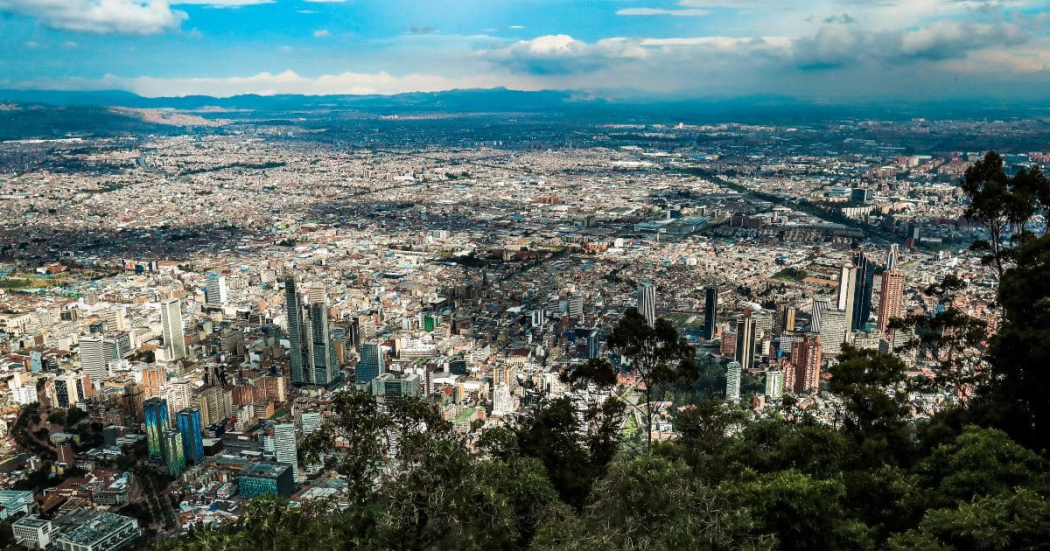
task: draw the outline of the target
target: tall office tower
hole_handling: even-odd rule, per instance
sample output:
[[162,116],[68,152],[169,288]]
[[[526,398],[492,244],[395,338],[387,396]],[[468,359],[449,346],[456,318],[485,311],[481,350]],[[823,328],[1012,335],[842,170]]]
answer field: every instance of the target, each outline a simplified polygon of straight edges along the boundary
[[879,308],[878,313],[878,327],[880,332],[885,334],[889,323],[892,319],[902,317],[903,311],[905,277],[904,272],[892,269],[883,273],[882,277]]
[[716,331],[718,302],[718,293],[719,291],[717,286],[708,286],[705,290],[704,323],[704,338],[710,340],[714,339]]
[[274,424],[273,428],[274,434],[274,453],[276,462],[292,465],[295,478],[298,479],[298,461],[295,424],[291,423],[284,423],[282,424]]
[[183,323],[181,307],[181,300],[177,299],[172,299],[163,302],[161,309],[164,344],[170,360],[180,360],[186,358],[186,349]]
[[784,386],[784,373],[777,369],[766,372],[765,389],[765,394],[768,399],[776,399],[781,398]]
[[92,381],[101,381],[108,377],[108,373],[105,350],[105,339],[100,335],[94,335],[92,336],[81,336],[79,339],[79,352],[83,371],[90,377]]
[[310,383],[318,385],[327,385],[338,379],[338,364],[329,331],[327,301],[324,289],[315,287],[308,290],[307,295],[308,302],[307,309],[307,316],[309,323],[307,327],[307,334],[309,345],[309,372],[303,374],[308,376]]
[[176,430],[166,430],[162,435],[162,453],[163,459],[168,469],[168,474],[177,477],[185,471],[186,463],[185,451],[183,445],[182,435]]
[[846,316],[846,326],[847,334],[852,333],[852,328],[857,290],[857,270],[856,266],[850,265],[844,265],[841,270],[839,282],[837,301],[837,309],[844,311]]
[[169,414],[166,400],[154,397],[149,399],[144,402],[144,414],[146,423],[147,441],[148,449],[150,457],[162,457],[162,437],[165,431],[169,430]]
[[302,431],[304,436],[308,436],[318,428],[319,428],[323,419],[322,412],[314,411],[312,412],[305,412],[301,414],[300,419]]
[[294,278],[289,277],[285,281],[285,295],[288,331],[290,346],[291,379],[293,383],[303,384],[309,382],[309,360],[304,353],[306,341],[306,329],[303,322],[302,307]]
[[899,245],[895,244],[891,244],[887,256],[887,261],[885,267],[886,270],[896,270],[899,260]]
[[596,326],[588,331],[587,340],[588,359],[595,359],[599,357],[600,345],[600,331]]
[[356,383],[370,383],[373,379],[386,371],[385,366],[385,360],[383,352],[378,343],[366,343],[362,345],[360,352],[360,360],[356,366],[355,379]]
[[177,429],[181,436],[183,448],[186,459],[194,464],[200,464],[204,457],[202,437],[202,425],[201,410],[195,408],[186,408],[178,412],[176,419]]
[[779,334],[786,332],[794,331],[795,325],[795,315],[796,311],[795,307],[782,304],[776,306],[776,316],[774,320],[774,333]]
[[637,300],[639,312],[645,317],[647,323],[651,326],[655,326],[656,314],[656,287],[650,283],[642,283],[637,290],[638,295]]
[[81,397],[79,392],[78,377],[73,374],[67,374],[54,379],[54,386],[57,405],[58,407],[67,409],[74,406],[80,401]]
[[799,393],[819,390],[820,367],[821,367],[823,349],[820,337],[813,335],[807,335],[803,339],[792,344],[791,363],[795,371],[793,392]]
[[812,305],[811,324],[811,331],[815,333],[820,333],[821,329],[821,317],[823,312],[832,308],[832,302],[830,298],[826,297],[814,297]]
[[830,356],[837,356],[841,351],[842,344],[847,341],[850,334],[848,330],[847,321],[847,315],[845,311],[836,309],[832,309],[822,312],[821,319],[821,329],[819,334],[824,353]]
[[206,305],[218,307],[226,305],[228,299],[225,276],[214,273],[208,273],[206,283]]
[[740,397],[740,392],[742,368],[741,363],[734,361],[728,364],[727,369],[726,400],[739,401]]
[[736,342],[736,351],[734,360],[740,364],[741,368],[745,371],[750,370],[754,364],[754,357],[756,342],[756,335],[757,331],[756,320],[748,314],[738,320],[736,333],[737,337]]
[[857,268],[856,290],[855,295],[851,329],[858,331],[863,330],[869,319],[872,311],[872,301],[875,271],[875,266],[862,251],[858,251],[853,258],[854,264]]

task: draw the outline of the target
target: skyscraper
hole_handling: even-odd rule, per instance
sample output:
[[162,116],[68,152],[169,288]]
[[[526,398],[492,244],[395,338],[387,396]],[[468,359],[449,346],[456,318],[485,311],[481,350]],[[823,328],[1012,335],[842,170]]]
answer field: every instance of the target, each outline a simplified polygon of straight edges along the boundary
[[846,342],[849,335],[847,323],[847,315],[845,311],[837,309],[830,309],[822,312],[821,317],[821,324],[819,336],[823,349],[823,353],[832,356],[836,356],[840,353],[843,342]]
[[301,303],[294,278],[289,277],[285,281],[285,293],[287,324],[290,346],[291,379],[293,383],[303,384],[308,382],[309,361],[304,353],[306,342]]
[[151,457],[162,457],[163,453],[162,448],[162,439],[163,433],[169,429],[168,405],[165,399],[153,397],[144,402],[144,413],[146,424],[147,440],[148,450]]
[[186,459],[194,464],[200,464],[204,455],[202,437],[202,422],[201,413],[198,408],[187,408],[178,412],[176,420],[177,428],[182,438],[184,452]]
[[774,369],[766,373],[765,388],[765,394],[767,398],[774,399],[779,399],[782,395],[784,384],[784,374],[781,370]]
[[355,379],[356,383],[369,383],[376,377],[385,372],[385,358],[382,350],[377,343],[366,343],[361,346],[360,355],[360,360],[356,366]]
[[227,299],[227,290],[225,276],[214,273],[207,274],[206,289],[206,302],[208,306],[213,306],[217,307],[226,305]]
[[280,424],[274,424],[273,428],[274,448],[274,454],[276,462],[291,465],[293,469],[293,476],[298,479],[298,462],[296,436],[296,431],[294,423],[284,423]]
[[855,296],[851,330],[862,331],[869,320],[872,310],[872,300],[874,283],[875,265],[866,256],[863,251],[858,251],[852,259],[857,269]]
[[796,311],[795,307],[784,304],[779,304],[776,309],[776,317],[774,321],[774,332],[778,334],[785,332],[795,331],[795,317]]
[[830,298],[826,297],[814,297],[813,301],[811,317],[811,331],[815,333],[821,333],[821,321],[822,313],[827,310],[832,308],[832,302]]
[[81,362],[81,366],[84,372],[94,381],[105,380],[108,376],[108,371],[105,350],[105,339],[100,335],[93,335],[79,337],[79,350]]
[[162,303],[161,310],[161,316],[165,349],[168,355],[171,360],[180,360],[186,358],[186,350],[181,305],[181,300],[177,299],[170,299]]
[[883,273],[882,277],[878,315],[878,327],[880,332],[885,334],[889,323],[892,319],[901,317],[903,313],[903,295],[905,283],[904,272],[892,269]]
[[736,333],[737,337],[736,342],[736,351],[734,360],[740,364],[742,370],[747,371],[753,367],[756,341],[756,321],[749,313],[738,320]]
[[[823,348],[819,337],[814,335],[807,335],[801,340],[792,343],[791,358],[791,364],[795,372],[793,379],[794,384],[793,391],[797,393],[808,392],[819,389],[819,382]],[[836,309],[831,312],[838,312]]]
[[178,476],[185,471],[186,463],[186,459],[184,451],[182,435],[176,430],[167,430],[162,433],[162,451],[163,459],[168,469],[168,474],[172,476]]
[[708,286],[705,290],[704,323],[704,338],[710,340],[714,339],[716,330],[718,302],[718,286]]
[[638,288],[638,295],[637,300],[639,312],[644,316],[648,325],[655,326],[656,314],[656,287],[650,283],[642,283]]
[[857,289],[857,270],[856,266],[850,265],[844,265],[841,269],[837,300],[837,309],[845,312],[846,331],[848,335],[852,330],[854,311]]
[[307,309],[307,316],[309,323],[307,327],[309,350],[308,356],[310,369],[307,375],[311,384],[322,385],[327,385],[335,381],[339,374],[337,362],[329,331],[328,318],[327,299],[323,288],[313,287],[307,291],[308,302]]
[[727,400],[736,401],[740,401],[740,385],[741,381],[742,367],[739,362],[734,361],[727,364],[727,371],[726,396]]
[[886,270],[896,270],[899,260],[899,245],[895,244],[891,244],[887,256],[887,261],[885,267]]

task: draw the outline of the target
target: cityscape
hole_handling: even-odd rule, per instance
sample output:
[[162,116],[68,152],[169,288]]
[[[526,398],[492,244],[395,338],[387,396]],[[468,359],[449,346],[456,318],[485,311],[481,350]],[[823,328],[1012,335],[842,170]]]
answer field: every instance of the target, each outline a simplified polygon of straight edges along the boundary
[[[981,95],[911,96],[895,68],[883,102],[853,99],[852,84],[829,88],[827,100],[798,89],[799,99],[742,88],[710,97],[644,88],[648,72],[662,75],[653,43],[629,38],[558,42],[559,54],[544,58],[539,36],[475,51],[468,58],[511,71],[527,63],[534,80],[500,80],[502,73],[439,78],[417,73],[335,90],[325,78],[287,81],[305,87],[242,89],[241,77],[108,76],[91,79],[0,63],[0,547],[78,551],[132,549],[1037,549],[1050,534],[1050,460],[1047,450],[1050,320],[1050,122],[1044,97],[1027,94],[1050,77],[1049,14],[1035,3],[992,2],[948,16],[914,13],[918,31],[956,26],[989,43],[963,57],[927,55],[964,64],[1006,52],[1043,63]],[[71,2],[68,8],[27,0],[0,0],[0,29],[23,23],[0,50],[47,48],[39,36],[151,44],[160,36],[209,32],[210,19],[291,9],[287,2]],[[693,20],[738,13],[740,25],[754,23],[740,2],[666,2],[647,7],[593,1],[574,8],[544,0],[544,8],[573,20],[601,7],[620,20]],[[865,33],[872,49],[894,33],[860,27],[876,7],[815,3],[813,11],[855,8],[823,23]],[[363,8],[329,0],[294,4],[327,20],[313,39],[339,38],[340,11]],[[620,95],[596,75],[633,70]],[[397,31],[433,41],[450,22]],[[639,22],[613,29],[632,37],[656,32]],[[143,68],[159,54],[181,63],[182,53],[139,52]],[[453,54],[433,47],[434,72]],[[375,40],[359,28],[339,40]],[[60,66],[83,60],[77,43]],[[917,91],[948,65],[917,78]]]

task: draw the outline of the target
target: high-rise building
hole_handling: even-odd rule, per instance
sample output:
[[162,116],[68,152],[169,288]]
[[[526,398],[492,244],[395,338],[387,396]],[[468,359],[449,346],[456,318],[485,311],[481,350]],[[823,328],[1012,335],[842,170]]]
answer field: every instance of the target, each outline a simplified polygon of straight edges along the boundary
[[878,326],[880,333],[886,334],[889,323],[892,319],[902,317],[904,309],[904,296],[905,276],[903,272],[892,269],[883,273],[882,277],[878,315]]
[[287,327],[290,345],[291,378],[293,383],[303,384],[308,382],[309,361],[305,353],[306,337],[301,303],[294,278],[289,277],[285,281],[285,294],[287,321]]
[[114,333],[127,330],[124,307],[114,307],[100,312],[99,316],[105,327],[105,333]]
[[[794,370],[793,385],[793,391],[797,393],[808,392],[818,390],[823,349],[820,338],[814,335],[807,335],[802,340],[793,342],[791,354],[791,365]],[[836,309],[829,312],[838,312]]]
[[644,316],[648,325],[655,326],[656,314],[656,289],[654,285],[650,283],[642,283],[637,290],[638,295],[637,300],[639,312]]
[[739,401],[740,399],[741,378],[742,374],[742,367],[739,362],[733,361],[728,364],[727,368],[726,399],[732,401]]
[[147,443],[150,456],[155,457],[162,457],[162,443],[161,441],[163,433],[169,429],[169,416],[167,403],[165,399],[153,397],[144,402],[144,414],[146,423]]
[[79,337],[79,350],[82,370],[94,381],[100,381],[106,379],[109,374],[107,366],[105,348],[105,339],[100,335],[85,336]]
[[65,374],[54,379],[54,386],[57,405],[58,407],[67,409],[76,405],[81,399],[78,388],[78,377],[73,374]]
[[717,320],[718,298],[719,291],[717,286],[708,286],[705,290],[704,323],[704,338],[710,340],[714,339],[716,331]]
[[868,259],[862,250],[853,255],[853,262],[857,269],[853,314],[851,319],[852,323],[851,329],[855,331],[863,330],[872,313],[872,299],[874,288],[875,264]]
[[225,276],[214,273],[208,273],[206,283],[206,303],[208,306],[219,307],[224,306],[227,302],[227,289]]
[[784,374],[781,370],[774,369],[766,373],[765,388],[765,394],[768,399],[777,399],[781,397],[784,387]]
[[821,330],[819,334],[824,354],[834,357],[840,353],[842,344],[846,342],[850,334],[848,330],[846,312],[837,309],[823,311],[822,315]]
[[320,426],[323,419],[321,412],[313,411],[311,412],[305,412],[301,414],[300,419],[303,435],[308,436]]
[[827,297],[814,297],[812,305],[811,322],[811,331],[815,333],[821,333],[821,317],[823,312],[832,308],[832,300]]
[[308,290],[307,297],[309,301],[307,307],[308,319],[307,334],[309,345],[309,372],[303,374],[309,376],[309,383],[319,385],[328,385],[336,381],[339,375],[338,363],[336,357],[329,330],[327,300],[323,288],[314,287]]
[[296,435],[296,431],[294,423],[282,423],[273,425],[274,450],[275,462],[282,463],[290,465],[293,469],[293,478],[298,479],[298,461]]
[[355,379],[356,383],[370,383],[373,379],[386,371],[384,354],[378,343],[366,343],[361,346],[360,355],[360,359],[356,366]]
[[887,256],[887,261],[885,267],[886,270],[896,270],[899,260],[899,245],[895,244],[891,244]]
[[794,331],[795,327],[795,317],[796,311],[795,307],[783,304],[779,304],[776,309],[776,317],[774,321],[774,333],[779,334],[786,332]]
[[857,290],[857,267],[852,265],[845,265],[841,267],[837,299],[837,309],[844,311],[846,316],[846,330],[848,335],[852,331],[852,327]]
[[163,302],[161,306],[161,314],[163,334],[165,350],[167,351],[169,359],[173,360],[181,360],[187,357],[180,299],[171,299]]
[[733,359],[740,364],[741,368],[745,371],[752,369],[754,365],[754,356],[755,352],[757,328],[756,321],[749,313],[737,321],[736,340],[736,352]]
[[176,430],[168,429],[162,435],[162,451],[163,459],[168,469],[168,474],[172,476],[178,476],[185,471],[186,463],[186,459],[184,451],[182,435]]
[[204,458],[203,445],[202,422],[200,409],[194,407],[184,409],[178,412],[176,419],[177,428],[182,438],[182,443],[186,460],[195,464],[200,464]]

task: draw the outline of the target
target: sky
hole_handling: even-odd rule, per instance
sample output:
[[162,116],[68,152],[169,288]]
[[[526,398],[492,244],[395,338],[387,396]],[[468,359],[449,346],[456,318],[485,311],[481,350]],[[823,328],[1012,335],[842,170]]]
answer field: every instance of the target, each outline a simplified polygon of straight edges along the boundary
[[774,95],[821,101],[856,101],[985,98],[1001,101],[1036,101],[1050,97],[1050,0],[0,0],[0,88],[71,90],[124,90],[146,96],[269,94],[374,94],[500,87],[521,90],[569,90],[596,97],[726,98]]

